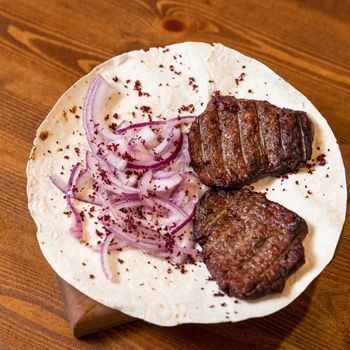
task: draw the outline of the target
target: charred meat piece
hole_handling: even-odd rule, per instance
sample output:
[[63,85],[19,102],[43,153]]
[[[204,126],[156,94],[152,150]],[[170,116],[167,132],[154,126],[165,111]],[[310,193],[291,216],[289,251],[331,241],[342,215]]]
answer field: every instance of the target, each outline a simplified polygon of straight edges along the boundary
[[214,96],[205,110],[192,124],[189,134],[189,139],[191,163],[203,183],[209,186],[238,188],[251,183],[263,177],[271,175],[280,175],[294,171],[305,166],[312,155],[313,127],[305,112],[277,107],[265,101],[238,99],[232,96]]
[[208,270],[219,286],[228,295],[243,299],[252,299],[261,297],[268,294],[282,292],[288,277],[296,271],[304,264],[304,250],[302,242],[307,233],[308,229],[305,221],[295,213],[276,203],[269,200],[262,194],[245,189],[236,192],[232,192],[212,189],[206,192],[197,205],[196,209],[194,227],[194,238],[203,248],[202,255]]

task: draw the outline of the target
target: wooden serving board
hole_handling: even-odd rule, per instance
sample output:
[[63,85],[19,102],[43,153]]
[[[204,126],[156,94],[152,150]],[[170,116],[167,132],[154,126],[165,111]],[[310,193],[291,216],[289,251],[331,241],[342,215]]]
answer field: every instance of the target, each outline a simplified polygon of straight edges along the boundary
[[60,288],[66,311],[67,316],[71,326],[74,336],[78,338],[90,334],[109,328],[133,321],[136,320],[135,319],[118,311],[107,307],[93,300],[73,287],[62,279],[57,276],[58,284]]

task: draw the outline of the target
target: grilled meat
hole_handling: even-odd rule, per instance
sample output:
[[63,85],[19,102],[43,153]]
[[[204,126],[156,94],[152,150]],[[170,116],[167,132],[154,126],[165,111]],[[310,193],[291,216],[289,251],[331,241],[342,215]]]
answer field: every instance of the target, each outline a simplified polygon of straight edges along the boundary
[[312,154],[313,126],[305,112],[277,107],[265,101],[238,99],[232,96],[214,96],[205,110],[192,124],[189,134],[189,140],[191,163],[203,183],[210,186],[233,188],[238,188],[251,183],[263,177],[271,175],[280,175],[294,171],[306,165]]
[[304,264],[304,250],[302,242],[307,233],[308,229],[305,221],[295,213],[276,203],[269,200],[262,194],[243,189],[237,192],[233,192],[218,190],[208,190],[197,205],[196,209],[194,227],[194,238],[203,248],[202,254],[205,263],[210,273],[224,292],[231,296],[243,299],[252,299],[261,297],[271,293],[281,292],[285,285],[286,279]]

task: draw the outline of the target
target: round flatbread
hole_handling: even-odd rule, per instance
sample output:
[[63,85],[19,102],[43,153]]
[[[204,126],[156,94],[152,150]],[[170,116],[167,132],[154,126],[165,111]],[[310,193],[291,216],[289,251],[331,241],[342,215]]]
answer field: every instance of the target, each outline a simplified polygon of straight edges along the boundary
[[[192,42],[187,42],[160,48],[128,52],[101,64],[71,87],[59,100],[39,128],[27,168],[29,209],[37,225],[37,237],[44,256],[58,275],[70,284],[91,298],[111,308],[117,309],[126,314],[158,325],[169,326],[184,323],[212,323],[230,321],[235,322],[254,317],[260,317],[276,312],[294,300],[326,266],[332,258],[344,223],[347,197],[344,166],[336,140],[328,124],[308,99],[263,64],[223,45]],[[73,218],[67,215],[67,205],[63,195],[49,180],[50,175],[57,174],[67,181],[71,167],[78,161],[84,162],[84,153],[88,147],[82,124],[82,109],[84,98],[91,81],[100,73],[110,84],[115,92],[106,108],[106,114],[138,122],[144,118],[141,106],[148,106],[154,119],[158,116],[170,118],[182,113],[198,115],[204,110],[211,96],[216,93],[231,94],[239,98],[266,100],[277,106],[306,111],[314,126],[315,132],[312,161],[310,167],[284,178],[268,177],[254,184],[255,190],[267,192],[267,197],[294,211],[307,221],[309,232],[304,242],[306,262],[288,281],[283,293],[263,298],[253,302],[239,301],[232,297],[222,296],[215,282],[210,280],[208,271],[203,263],[185,265],[184,269],[176,269],[166,261],[145,254],[132,248],[110,254],[109,263],[115,274],[113,281],[107,280],[102,271],[99,253],[91,250],[85,243],[76,240],[68,233]],[[90,243],[98,241],[94,222],[96,217],[84,217],[86,241]],[[141,83],[142,91],[148,93],[140,95],[134,87],[137,80]]]

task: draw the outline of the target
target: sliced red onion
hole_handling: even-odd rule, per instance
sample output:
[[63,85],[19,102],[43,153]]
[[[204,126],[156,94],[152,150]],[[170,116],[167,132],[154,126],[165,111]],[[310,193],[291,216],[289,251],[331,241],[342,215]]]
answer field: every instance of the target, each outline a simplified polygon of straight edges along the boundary
[[154,198],[153,200],[155,204],[161,205],[172,213],[176,215],[180,218],[187,218],[187,214],[184,210],[168,200],[159,198]]
[[146,126],[142,128],[141,128],[134,137],[135,138],[143,141],[145,146],[149,148],[151,148],[155,147],[158,143],[157,136],[151,128],[150,126]]
[[[76,182],[76,186],[77,190],[72,194],[73,198],[79,201],[98,206],[102,205],[100,201],[96,198],[85,194],[80,193],[81,187],[78,183],[79,179],[79,175]],[[62,193],[67,194],[68,190],[68,185],[64,183],[64,182],[61,178],[56,175],[53,175],[49,177],[51,181]]]
[[147,253],[152,253],[165,252],[167,248],[164,248],[156,246],[158,245],[141,242],[140,239],[131,236],[127,234],[121,229],[118,226],[114,225],[107,228],[113,233],[114,233],[117,238],[128,243],[129,245],[140,249],[146,252]]
[[181,116],[173,118],[172,118],[165,120],[155,121],[136,123],[138,124],[133,124],[123,128],[118,128],[116,131],[117,134],[123,133],[129,130],[134,130],[147,126],[160,126],[164,125],[171,124],[175,121],[177,125],[184,122],[191,121],[197,117],[195,116],[185,116],[179,117]]
[[[112,93],[111,86],[99,74],[92,82],[86,95],[83,112],[83,125],[90,149],[86,154],[86,169],[81,171],[79,163],[73,168],[67,185],[56,175],[50,177],[53,184],[66,194],[67,202],[72,212],[75,221],[70,233],[81,240],[83,233],[82,220],[73,203],[73,198],[101,205],[102,209],[98,218],[108,233],[101,247],[90,247],[100,251],[102,269],[107,279],[113,277],[108,265],[108,252],[126,246],[134,247],[154,256],[169,258],[176,263],[183,263],[189,255],[194,257],[198,253],[191,238],[191,224],[194,214],[194,206],[198,196],[198,180],[186,171],[190,161],[187,136],[181,132],[180,123],[191,122],[196,116],[188,116],[135,124],[124,120],[113,133],[105,122],[105,106]],[[114,239],[119,240],[112,244]]]
[[54,185],[62,192],[65,194],[67,193],[69,188],[67,184],[65,184],[63,180],[58,176],[54,174],[55,175],[51,175],[49,178]]
[[192,213],[179,225],[174,229],[171,231],[171,235],[174,235],[181,231],[181,230],[191,222],[194,216],[194,211],[192,211]]
[[147,206],[152,208],[153,204],[153,202],[151,198],[149,197],[148,192],[149,187],[151,182],[152,176],[152,171],[150,170],[148,170],[139,181],[139,187],[142,199]]
[[104,158],[111,166],[119,171],[124,171],[126,167],[128,162],[120,157],[116,156],[112,154],[106,154]]
[[87,162],[87,166],[92,172],[94,180],[101,186],[107,190],[121,195],[134,194],[138,194],[139,190],[130,186],[123,185],[121,181],[113,174],[105,163],[101,159],[98,161],[91,152],[87,152],[87,157],[86,155]]
[[73,215],[74,219],[74,224],[70,227],[70,232],[72,236],[78,239],[82,239],[83,237],[83,227],[82,220],[78,212],[73,203],[73,194],[72,196],[73,187],[75,184],[76,179],[80,167],[80,163],[77,163],[73,168],[70,175],[68,182],[68,190],[66,194],[66,197],[67,203]]
[[153,173],[153,178],[156,179],[167,179],[171,177],[176,174],[178,174],[178,172],[174,171],[164,171],[160,170],[158,171]]
[[180,138],[176,146],[176,147],[172,153],[164,159],[158,162],[143,162],[139,161],[131,162],[128,163],[128,168],[139,169],[158,169],[166,166],[170,164],[177,156],[181,149],[182,144],[183,140],[183,135],[181,132],[180,137]]
[[104,274],[107,279],[111,279],[112,277],[111,270],[110,272],[108,261],[108,253],[111,242],[112,242],[116,235],[115,233],[110,233],[112,234],[107,235],[104,241],[101,246],[100,255],[101,264]]
[[179,129],[175,129],[175,125],[170,124],[166,127],[168,127],[168,129],[161,143],[153,149],[154,153],[159,155],[163,154],[172,146],[174,142],[178,142],[180,135],[181,131]]
[[178,189],[172,193],[171,196],[171,201],[175,204],[179,206],[181,206],[181,204],[184,199],[186,195],[185,191],[182,189]]
[[[115,242],[110,244],[108,250],[110,252],[117,250],[119,250],[123,248],[128,246],[128,244],[124,242]],[[95,252],[101,252],[101,249],[102,245],[100,244],[101,245],[96,244],[98,245],[88,245],[89,248]]]
[[183,178],[180,174],[174,174],[168,178],[160,179],[155,179],[151,181],[150,182],[148,188],[149,191],[156,192],[162,192],[167,191],[172,189],[182,182]]

